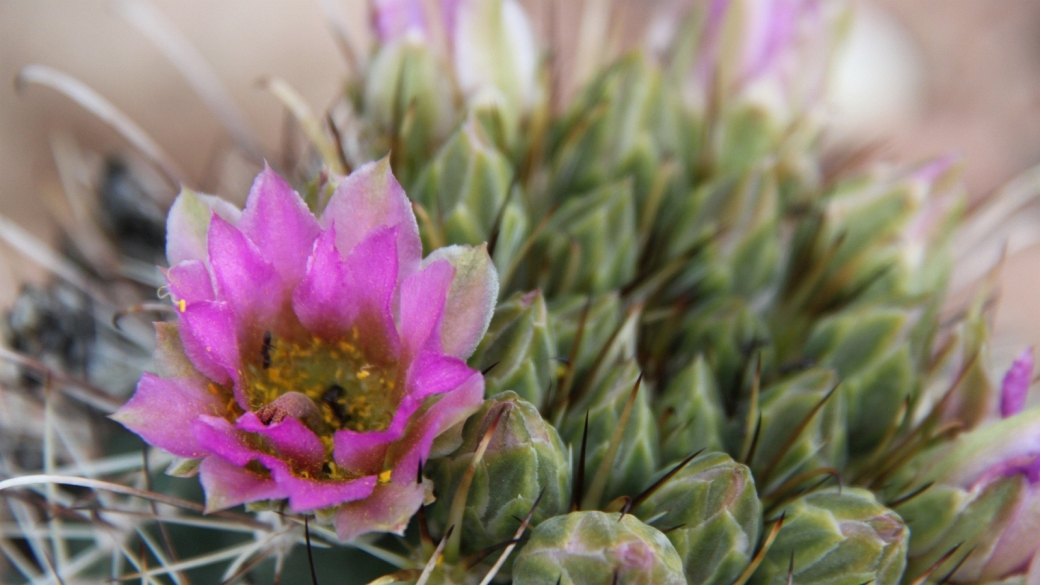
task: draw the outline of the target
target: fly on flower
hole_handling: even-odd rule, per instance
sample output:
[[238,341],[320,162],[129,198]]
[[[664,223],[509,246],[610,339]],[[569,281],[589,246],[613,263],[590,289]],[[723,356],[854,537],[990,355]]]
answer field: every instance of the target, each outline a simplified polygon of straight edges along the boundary
[[408,200],[385,159],[366,165],[342,180],[320,217],[314,216],[297,193],[269,167],[256,178],[243,211],[217,198],[184,191],[171,210],[168,221],[166,281],[179,316],[178,323],[157,323],[156,375],[143,374],[132,399],[112,417],[151,444],[179,456],[202,459],[199,469],[209,511],[251,502],[287,500],[292,512],[317,512],[333,521],[343,541],[370,531],[402,531],[419,506],[431,496],[429,481],[416,481],[416,472],[429,456],[435,438],[470,415],[482,404],[484,379],[464,363],[487,328],[498,290],[498,277],[484,247],[453,247],[438,249],[423,259],[417,225]]

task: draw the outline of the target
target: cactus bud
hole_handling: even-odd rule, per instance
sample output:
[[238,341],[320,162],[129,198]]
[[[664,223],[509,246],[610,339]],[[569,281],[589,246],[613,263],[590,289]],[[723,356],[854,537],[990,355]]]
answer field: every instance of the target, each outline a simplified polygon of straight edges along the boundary
[[898,584],[905,569],[909,532],[900,516],[878,503],[871,491],[855,488],[829,488],[799,498],[785,508],[785,522],[751,582],[757,585],[786,583],[792,557],[794,582],[801,584],[838,584],[857,585],[868,582],[884,585]]
[[524,294],[519,292],[507,301],[498,305],[488,330],[470,361],[476,369],[488,370],[485,376],[486,394],[491,395],[508,390],[515,392],[523,399],[541,409],[548,388],[554,373],[556,344],[544,299],[540,291],[534,291]]
[[530,523],[534,525],[567,509],[570,495],[570,466],[566,450],[556,430],[541,418],[536,408],[512,392],[504,392],[485,401],[483,407],[467,421],[463,429],[463,444],[450,456],[431,460],[427,470],[436,487],[437,502],[430,509],[430,519],[433,524],[443,529],[448,521],[449,507],[478,445],[495,419],[499,421],[475,473],[467,497],[462,526],[462,547],[465,552],[475,552],[510,539],[516,531],[518,524],[515,518],[523,518],[531,509],[539,494],[544,492]]
[[710,453],[698,457],[688,463],[633,511],[636,515],[645,519],[654,518],[653,524],[668,529],[667,535],[681,557],[688,582],[709,585],[726,585],[733,582],[750,561],[761,530],[761,505],[756,494],[754,480],[749,469],[722,453]]
[[597,511],[585,511],[559,516],[544,522],[533,531],[530,539],[520,552],[514,565],[513,580],[514,585],[542,585],[556,583],[563,585],[602,585],[614,582],[629,585],[684,585],[686,581],[683,575],[682,563],[675,549],[665,535],[630,515],[610,514]]

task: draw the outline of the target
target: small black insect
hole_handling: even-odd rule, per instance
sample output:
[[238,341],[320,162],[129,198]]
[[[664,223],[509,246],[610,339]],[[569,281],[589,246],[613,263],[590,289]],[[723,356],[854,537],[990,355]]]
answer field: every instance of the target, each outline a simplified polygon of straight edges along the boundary
[[261,351],[262,367],[264,369],[268,369],[271,364],[271,356],[270,356],[272,341],[271,333],[268,331],[264,333]]
[[337,419],[341,426],[350,420],[351,417],[345,406],[340,401],[346,391],[339,384],[332,384],[321,394],[321,401],[329,406],[333,414]]

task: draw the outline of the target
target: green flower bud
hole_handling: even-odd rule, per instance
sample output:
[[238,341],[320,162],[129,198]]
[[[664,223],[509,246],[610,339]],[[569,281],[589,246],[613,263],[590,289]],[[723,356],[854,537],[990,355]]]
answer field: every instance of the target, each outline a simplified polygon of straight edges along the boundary
[[858,585],[872,581],[878,585],[894,585],[900,581],[905,569],[909,532],[900,516],[878,503],[871,491],[855,488],[832,488],[802,496],[786,507],[784,524],[751,581],[755,585],[785,583],[793,554],[794,582],[801,584]]
[[604,185],[591,193],[567,199],[554,214],[544,232],[542,244],[546,265],[552,267],[553,271],[545,275],[546,282],[542,289],[555,295],[573,293],[605,293],[626,284],[635,276],[637,257],[636,221],[632,185],[628,180]]
[[714,375],[703,356],[699,356],[669,382],[667,388],[654,403],[655,410],[661,423],[661,459],[666,462],[677,461],[701,449],[711,452],[723,450],[723,434],[725,427],[725,414]]
[[668,530],[667,535],[682,559],[687,582],[693,584],[728,585],[745,569],[754,553],[762,526],[761,507],[750,470],[722,453],[711,453],[695,458],[647,498],[634,512],[640,518],[653,519],[653,524]]
[[[445,144],[421,174],[411,195],[424,206],[439,229],[442,243],[477,245],[489,240],[496,221],[506,200],[513,177],[513,171],[509,162],[484,135],[482,127],[471,117]],[[427,249],[434,249],[437,245],[428,234],[424,234],[424,244]]]
[[837,379],[832,370],[811,369],[767,387],[761,392],[759,406],[761,425],[757,446],[751,466],[762,489],[767,493],[796,473],[823,467],[843,468],[846,460],[846,407],[843,393],[835,390]]
[[491,369],[484,375],[486,395],[494,395],[506,390],[514,391],[522,398],[541,408],[554,373],[556,344],[544,299],[540,291],[533,291],[529,293],[517,293],[509,300],[498,305],[487,332],[470,360],[474,368],[482,370]]
[[[573,454],[577,457],[582,438],[587,412],[588,416],[588,432],[586,444],[586,488],[594,481],[594,475],[609,451],[612,438],[621,420],[622,414],[641,374],[635,360],[628,360],[610,370],[594,388],[576,404],[572,405],[560,429],[565,440],[572,445]],[[637,393],[612,465],[604,496],[599,502],[593,502],[591,507],[602,505],[622,495],[635,496],[647,485],[647,481],[658,468],[658,432],[655,418],[649,404],[650,389],[644,383]]]
[[583,511],[556,517],[544,522],[532,532],[530,539],[520,552],[514,564],[513,585],[544,585],[558,582],[562,585],[603,585],[615,582],[630,585],[682,585],[686,583],[679,555],[665,535],[630,515],[610,514],[597,511]]
[[483,407],[465,423],[462,433],[463,443],[455,452],[444,458],[432,459],[427,467],[429,476],[434,482],[437,501],[430,509],[430,523],[441,529],[445,529],[452,500],[480,442],[497,416],[501,416],[481,461],[477,466],[467,497],[462,527],[462,552],[475,552],[511,539],[518,528],[517,518],[523,518],[528,514],[539,494],[544,493],[532,519],[532,526],[567,510],[570,496],[570,465],[567,452],[556,430],[541,418],[536,408],[512,392],[504,392],[485,401]]

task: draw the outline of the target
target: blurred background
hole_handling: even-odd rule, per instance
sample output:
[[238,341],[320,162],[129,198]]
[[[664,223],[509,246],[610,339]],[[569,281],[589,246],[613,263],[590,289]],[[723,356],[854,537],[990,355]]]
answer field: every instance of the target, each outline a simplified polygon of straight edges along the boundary
[[[973,198],[983,198],[1040,161],[1040,4],[1033,0],[914,0],[862,0],[839,66],[833,93],[831,145],[848,150],[868,146],[876,158],[911,162],[951,152],[964,160],[965,179]],[[17,90],[13,81],[21,68],[36,62],[70,73],[106,97],[163,146],[197,188],[240,199],[254,169],[233,155],[231,140],[198,95],[127,14],[127,5],[106,0],[0,0],[0,213],[45,240],[55,234],[54,201],[64,196],[52,155],[55,132],[64,132],[87,151],[122,153],[129,149],[120,136],[60,94],[39,85]],[[367,45],[364,0],[153,0],[153,5],[181,31],[211,67],[243,115],[245,126],[267,152],[277,152],[285,130],[285,113],[279,102],[258,88],[258,80],[271,74],[289,81],[316,110],[325,109],[340,90],[349,65],[331,29],[346,31],[362,49]],[[1012,236],[1001,278],[1002,298],[997,315],[998,355],[1040,341],[1040,311],[1035,306],[1040,288],[1040,253],[1027,237]],[[10,301],[22,281],[42,278],[40,273],[6,249],[0,253],[0,306]],[[631,0],[620,5],[627,28],[637,30],[671,0]],[[581,3],[570,0],[536,0],[526,3],[537,18],[553,8],[557,19],[576,18]],[[562,38],[556,42],[565,61],[570,39]],[[543,39],[554,28],[542,26]]]

